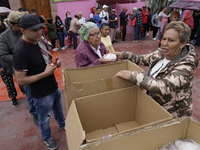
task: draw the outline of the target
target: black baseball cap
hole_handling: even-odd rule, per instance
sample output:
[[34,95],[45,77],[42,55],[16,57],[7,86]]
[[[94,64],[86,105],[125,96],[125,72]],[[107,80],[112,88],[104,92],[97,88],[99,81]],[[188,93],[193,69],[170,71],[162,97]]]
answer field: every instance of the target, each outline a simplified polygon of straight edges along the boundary
[[44,24],[42,24],[37,16],[37,15],[30,14],[26,14],[24,15],[20,18],[19,23],[20,28],[27,29],[27,28],[32,29],[36,29],[42,26]]

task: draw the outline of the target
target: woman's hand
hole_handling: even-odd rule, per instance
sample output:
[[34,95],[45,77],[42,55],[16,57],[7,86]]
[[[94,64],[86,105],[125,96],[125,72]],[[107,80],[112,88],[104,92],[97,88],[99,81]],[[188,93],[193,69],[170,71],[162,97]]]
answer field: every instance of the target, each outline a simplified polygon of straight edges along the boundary
[[123,70],[119,71],[119,72],[115,74],[115,76],[128,80],[129,80],[130,76],[132,73],[132,71],[128,70]]
[[122,52],[113,52],[110,54],[115,54],[117,57],[116,61],[117,60],[118,62],[118,59],[121,59]]

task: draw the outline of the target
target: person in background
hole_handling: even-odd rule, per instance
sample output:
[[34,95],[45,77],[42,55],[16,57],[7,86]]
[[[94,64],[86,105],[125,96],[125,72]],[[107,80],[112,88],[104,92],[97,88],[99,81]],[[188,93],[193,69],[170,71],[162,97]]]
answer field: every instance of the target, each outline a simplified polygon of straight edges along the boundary
[[108,23],[103,23],[101,26],[100,30],[101,32],[101,41],[104,45],[106,48],[106,53],[115,52],[112,45],[111,39],[109,35],[110,31],[110,28]]
[[78,20],[79,18],[76,14],[72,20],[71,19],[69,31],[72,36],[73,39],[74,49],[78,48],[77,47],[77,30],[81,25]]
[[63,50],[68,47],[64,45],[64,25],[62,21],[58,15],[56,15],[55,20],[56,32],[59,40],[60,46],[61,49]]
[[7,29],[8,29],[6,25],[4,23],[1,17],[0,20],[0,35],[2,33]]
[[99,15],[102,21],[102,23],[109,23],[109,17],[108,10],[108,6],[107,5],[103,5],[103,7],[101,8],[103,8],[100,14]]
[[82,17],[82,12],[78,12],[79,22],[81,25],[85,23],[86,23],[86,21],[84,17]]
[[177,11],[172,11],[171,15],[170,13],[170,17],[169,20],[167,15],[162,21],[163,21],[163,26],[161,26],[161,39],[158,46],[159,48],[161,45],[161,43],[165,28],[168,24],[169,22],[168,21],[170,21],[170,22],[173,21],[179,21],[180,17],[180,13]]
[[113,62],[113,60],[105,60],[103,56],[106,54],[106,49],[104,45],[101,41],[100,33],[99,29],[95,23],[91,22],[87,22],[81,26],[80,30],[79,30],[81,35],[84,40],[81,44],[78,45],[75,55],[75,59],[76,67],[78,68],[82,67],[86,67],[103,64]]
[[24,14],[29,14],[29,13],[28,9],[27,9],[23,7],[21,8],[19,8],[18,11],[22,12]]
[[194,24],[194,28],[192,30],[190,38],[190,43],[193,44],[196,42],[195,37],[195,36],[197,33],[199,25],[200,13],[200,11],[198,10],[194,10],[193,13]]
[[132,42],[140,42],[141,40],[141,34],[142,20],[142,15],[140,11],[135,7],[131,10],[133,10],[133,15],[130,16],[130,19],[134,19],[132,18],[136,17],[136,22],[134,28],[134,41]]
[[91,18],[86,21],[88,22],[92,22],[96,24],[96,22],[94,18]]
[[160,11],[158,16],[159,20],[161,23],[161,27],[159,29],[159,37],[158,38],[160,43],[161,37],[161,33],[162,35],[161,28],[165,22],[163,22],[163,19],[166,18],[167,15],[165,13],[166,11],[166,7],[164,6],[160,8]]
[[[22,36],[19,25],[19,21],[18,21],[23,15],[24,14],[18,11],[11,11],[9,14],[9,22],[11,26],[4,32],[0,35],[0,51],[1,73],[1,77],[6,86],[8,93],[9,98],[11,98],[12,102],[12,106],[14,107],[18,106],[18,103],[16,98],[17,96],[17,92],[14,83],[13,77],[14,73],[13,66],[13,56],[14,48],[16,44],[20,39]],[[19,86],[22,93],[25,94],[24,88],[23,86]]]
[[122,12],[120,13],[119,18],[120,16],[120,21],[121,35],[121,40],[122,42],[126,41],[125,36],[126,38],[126,28],[128,20],[127,17],[128,19],[128,15],[132,15],[130,13],[126,15],[126,13],[128,9],[125,7],[124,7]]
[[142,8],[142,20],[144,32],[143,31],[142,38],[140,39],[144,40],[142,39],[146,39],[145,35],[146,37],[146,34],[147,30],[148,32],[148,23],[149,13],[147,9],[147,7],[145,4]]
[[90,12],[91,11],[89,15],[89,19],[94,17],[96,11],[96,7],[94,6],[90,8]]
[[115,15],[116,10],[114,9],[112,9],[112,12],[110,16],[109,17],[110,26],[111,34],[111,40],[113,45],[115,41],[116,43],[117,41],[115,39],[116,35],[116,31],[118,26],[118,18],[116,14]]
[[[86,21],[84,17],[82,17],[82,12],[78,12],[79,21],[80,25],[84,25],[82,24],[86,23]],[[82,39],[80,33],[79,35],[79,44],[84,40]],[[78,27],[77,30],[81,28],[79,27]]]
[[156,35],[160,26],[160,22],[158,16],[160,10],[159,7],[156,11],[156,12],[153,16],[151,22],[152,22],[153,30],[153,40],[157,40]]
[[150,7],[146,8],[148,9],[149,16],[148,18],[148,22],[147,35],[146,33],[147,37],[149,35],[149,31],[152,31],[152,22],[151,24],[152,17],[152,13]]
[[71,13],[70,12],[66,12],[65,25],[64,36],[67,37],[68,35],[68,41],[67,39],[68,43],[68,46],[71,47],[72,45],[72,35],[69,33],[70,23],[72,19],[71,17]]
[[37,9],[31,9],[31,14],[36,15],[37,15],[36,10]]
[[193,46],[187,43],[190,36],[190,28],[184,23],[180,21],[173,21],[168,24],[165,30],[161,43],[161,48],[159,48],[155,51],[149,54],[140,55],[125,51],[121,52],[115,52],[116,55],[123,60],[127,59],[139,65],[149,66],[150,68],[148,75],[143,74],[145,73],[135,71],[123,70],[117,73],[115,76],[128,80],[143,89],[147,90],[148,95],[149,95],[159,104],[175,118],[178,118],[186,116],[191,116],[192,112],[192,83],[195,70],[199,63],[197,54]]
[[102,21],[99,15],[101,12],[101,8],[99,7],[97,7],[95,16],[94,17],[96,23],[99,28],[100,29]]
[[53,150],[57,149],[57,144],[53,140],[51,135],[51,131],[49,122],[52,115],[52,110],[55,118],[58,123],[60,129],[65,130],[65,119],[63,113],[63,109],[60,89],[59,88],[54,75],[55,70],[61,66],[61,62],[59,60],[52,65],[51,62],[52,57],[49,50],[50,48],[46,39],[42,38],[42,25],[39,20],[37,16],[30,14],[28,14],[21,17],[19,21],[20,29],[22,31],[23,35],[19,42],[15,46],[14,52],[13,59],[14,68],[17,82],[21,85],[29,85],[31,90],[31,94],[34,100],[34,102],[38,116],[38,120],[39,126],[41,132],[42,138],[48,149]]
[[185,10],[181,21],[182,21],[186,24],[191,28],[191,31],[194,27],[194,21],[193,16],[190,10]]
[[182,9],[181,16],[179,21],[181,21],[184,13],[185,11],[185,9]]
[[52,49],[53,51],[57,51],[59,49],[55,47],[56,35],[55,29],[56,29],[55,25],[53,23],[53,19],[52,18],[48,18],[48,26],[47,24],[48,29],[48,33],[50,40],[51,38]]

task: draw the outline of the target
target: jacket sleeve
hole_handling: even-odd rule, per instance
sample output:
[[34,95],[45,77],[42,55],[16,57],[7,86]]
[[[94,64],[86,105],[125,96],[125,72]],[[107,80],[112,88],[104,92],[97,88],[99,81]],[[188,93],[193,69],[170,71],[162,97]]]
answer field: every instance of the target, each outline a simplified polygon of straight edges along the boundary
[[153,53],[141,55],[130,53],[132,52],[123,51],[121,57],[122,60],[129,60],[137,64],[138,65],[149,66],[152,61],[153,61],[154,57],[154,55],[158,55],[160,56],[162,55],[160,51],[158,50],[154,51]]
[[126,19],[128,18],[128,14],[126,15],[123,13],[121,13],[120,16],[121,18]]
[[85,52],[81,52],[77,53],[76,51],[75,59],[76,67],[79,68],[92,66],[99,65],[101,64],[99,60],[97,59],[91,63],[88,62],[87,54],[86,56],[84,53]]
[[11,54],[11,50],[10,52],[8,44],[2,36],[0,36],[0,57],[1,61],[8,63],[12,63],[13,61],[13,54]]
[[155,15],[156,14],[154,14],[151,20],[151,23],[154,24],[156,23],[154,23]]
[[143,73],[138,73],[140,72],[133,71],[131,76],[130,77],[130,81],[135,84],[148,91],[155,94],[166,95],[171,94],[174,92],[180,92],[181,90],[184,92],[183,90],[189,88],[190,88],[194,73],[196,68],[195,64],[183,63],[182,64],[176,65],[172,71],[162,79],[156,79],[152,77],[148,76]]
[[130,19],[133,19],[135,16],[134,12],[132,16],[130,16]]

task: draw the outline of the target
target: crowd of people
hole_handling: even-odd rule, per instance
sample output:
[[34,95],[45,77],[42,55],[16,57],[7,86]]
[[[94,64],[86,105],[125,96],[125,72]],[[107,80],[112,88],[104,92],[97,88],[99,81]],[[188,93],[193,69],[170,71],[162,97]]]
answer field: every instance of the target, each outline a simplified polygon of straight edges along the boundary
[[[43,140],[48,149],[56,149],[57,145],[53,140],[51,136],[51,130],[49,124],[52,109],[60,129],[65,129],[64,117],[62,107],[61,93],[54,75],[55,70],[61,66],[61,60],[53,61],[50,50],[57,51],[56,39],[58,39],[61,51],[68,47],[76,49],[75,58],[76,67],[78,68],[111,63],[120,59],[123,60],[127,59],[139,65],[149,66],[150,68],[148,75],[140,72],[124,70],[118,72],[115,76],[123,78],[144,89],[146,89],[148,94],[158,103],[176,118],[186,116],[190,116],[192,112],[192,100],[191,96],[192,82],[195,70],[198,65],[198,57],[191,42],[200,40],[200,35],[197,34],[198,31],[200,11],[194,11],[193,14],[188,10],[183,10],[181,15],[175,8],[166,16],[166,6],[156,10],[156,14],[152,15],[151,10],[144,5],[141,9],[134,7],[131,14],[125,6],[118,17],[114,8],[109,15],[108,10],[108,6],[103,4],[103,8],[92,6],[86,20],[79,11],[72,19],[70,12],[66,12],[66,17],[64,23],[57,14],[54,19],[48,18],[47,30],[44,25],[45,21],[44,17],[37,14],[36,9],[31,9],[31,15],[25,7],[11,12],[6,20],[0,19],[0,71],[1,77],[7,88],[8,94],[12,101],[12,107],[18,106],[17,95],[13,79],[14,74],[21,90],[26,96],[27,101],[30,113],[33,117],[35,124],[39,126]],[[126,27],[130,17],[131,26],[134,27],[134,42],[139,42],[146,39],[150,31],[153,31],[152,40],[157,40],[156,36],[158,31],[159,48],[150,54],[139,55],[124,51],[116,53],[112,45],[117,42],[115,38],[119,20],[120,21],[121,37],[121,42],[126,42]],[[117,56],[117,60],[110,59],[104,59],[107,53],[115,54]],[[65,45],[65,38],[67,38],[68,46]],[[51,42],[46,39],[47,33]]]

